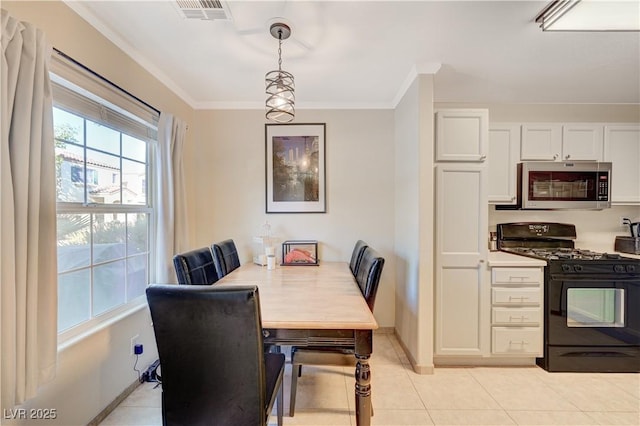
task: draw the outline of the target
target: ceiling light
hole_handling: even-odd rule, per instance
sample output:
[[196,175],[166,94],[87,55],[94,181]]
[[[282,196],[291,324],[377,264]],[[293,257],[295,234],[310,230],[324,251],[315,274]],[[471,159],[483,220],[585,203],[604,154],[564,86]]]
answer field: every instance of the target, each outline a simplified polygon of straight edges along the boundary
[[640,31],[640,2],[636,0],[613,0],[609,1],[595,0],[554,0],[536,17],[535,22],[539,24],[543,31]]
[[281,53],[282,40],[288,39],[291,33],[290,27],[283,23],[273,23],[270,28],[270,32],[274,38],[278,38],[278,70],[274,70],[267,73],[265,77],[267,98],[266,101],[266,119],[281,123],[289,122],[293,120],[295,115],[295,109],[294,78],[292,74],[281,69],[282,62]]

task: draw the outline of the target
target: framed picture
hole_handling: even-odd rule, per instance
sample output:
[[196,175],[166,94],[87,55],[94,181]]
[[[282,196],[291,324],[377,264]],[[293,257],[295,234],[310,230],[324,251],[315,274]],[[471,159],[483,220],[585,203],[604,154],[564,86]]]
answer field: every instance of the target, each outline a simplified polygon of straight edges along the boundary
[[266,213],[326,213],[326,203],[325,123],[318,124],[265,124]]

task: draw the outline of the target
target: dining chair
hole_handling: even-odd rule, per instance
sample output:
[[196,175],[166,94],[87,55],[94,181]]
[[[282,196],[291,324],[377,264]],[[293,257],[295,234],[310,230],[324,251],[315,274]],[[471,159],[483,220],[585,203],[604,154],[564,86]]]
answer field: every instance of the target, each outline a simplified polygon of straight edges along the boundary
[[209,247],[203,247],[187,252],[175,255],[173,261],[178,283],[189,285],[209,285],[218,281],[219,277],[215,269],[213,256]]
[[185,425],[267,425],[274,402],[277,401],[277,425],[282,426],[283,406],[283,376],[285,364],[285,355],[280,353],[264,353],[258,288],[254,285],[181,286],[164,284],[151,284],[146,290],[162,372],[162,417],[164,426]]
[[237,250],[234,242],[232,239],[228,239],[212,245],[211,250],[213,256],[215,268],[219,278],[223,277],[240,266],[240,262]]
[[366,247],[368,247],[368,244],[361,240],[358,240],[355,245],[352,254],[350,264],[350,268],[354,276],[356,276],[358,271],[359,266],[362,259],[362,256]]
[[[356,362],[355,355],[355,341],[349,347],[339,346],[305,347],[291,346],[291,362],[292,366],[291,381],[289,415],[294,417],[297,386],[297,379],[301,376],[302,365],[322,365],[345,366],[355,366]],[[385,260],[377,251],[370,247],[365,247],[356,277],[356,281],[367,303],[369,309],[373,312],[380,277],[384,266]],[[344,337],[342,331],[335,331],[336,340]]]

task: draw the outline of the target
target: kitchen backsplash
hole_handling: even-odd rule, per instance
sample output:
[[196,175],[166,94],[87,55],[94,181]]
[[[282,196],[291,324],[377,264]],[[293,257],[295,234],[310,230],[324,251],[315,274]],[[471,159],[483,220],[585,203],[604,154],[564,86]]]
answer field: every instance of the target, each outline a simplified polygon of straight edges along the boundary
[[618,235],[629,235],[629,226],[620,226],[620,217],[628,217],[633,222],[640,221],[640,206],[614,206],[608,209],[598,211],[584,210],[531,211],[525,210],[509,211],[505,210],[499,211],[490,206],[489,217],[489,231],[495,231],[498,223],[541,221],[548,222],[568,223],[576,225],[577,238],[575,243],[576,247],[602,251],[613,251],[615,238]]

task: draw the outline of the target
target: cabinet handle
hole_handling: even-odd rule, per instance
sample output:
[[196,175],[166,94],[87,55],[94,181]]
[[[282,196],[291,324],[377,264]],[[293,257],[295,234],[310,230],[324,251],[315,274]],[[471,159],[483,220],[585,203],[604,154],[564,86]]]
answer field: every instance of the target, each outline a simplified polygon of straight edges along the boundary
[[485,160],[487,156],[486,155],[482,155],[479,157],[480,161],[484,161]]
[[509,316],[509,320],[510,322],[514,320],[519,320],[523,322],[529,319],[529,317],[522,316],[518,317]]
[[523,341],[511,341],[510,339],[509,344],[512,345],[519,345],[524,346],[529,344],[529,342]]
[[509,276],[509,281],[520,280],[520,282],[521,282],[528,278],[527,276]]
[[566,155],[565,158],[565,159],[569,159],[570,157],[570,155]]
[[513,195],[511,198],[511,201],[515,201],[516,199],[515,195],[514,197]]
[[553,159],[554,160],[556,160],[558,158],[558,154],[554,154]]
[[485,262],[485,260],[484,259],[480,259],[479,262],[480,264],[481,262],[481,264]]
[[518,300],[522,301],[527,300],[530,298],[526,296],[509,296],[509,301],[514,300]]

